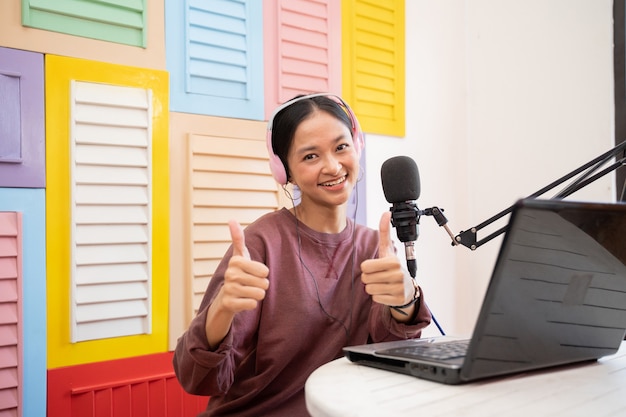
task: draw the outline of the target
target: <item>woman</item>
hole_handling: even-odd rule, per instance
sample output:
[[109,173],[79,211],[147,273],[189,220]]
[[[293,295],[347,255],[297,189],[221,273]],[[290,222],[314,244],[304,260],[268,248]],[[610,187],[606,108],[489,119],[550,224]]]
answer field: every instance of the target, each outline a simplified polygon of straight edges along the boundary
[[363,140],[356,118],[350,108],[338,97],[326,93],[297,97],[278,108],[269,122],[267,138],[271,169],[276,180],[283,185],[290,183],[297,187],[301,197],[292,206],[262,216],[243,231],[236,221],[229,222],[232,243],[210,281],[197,315],[177,343],[174,359],[176,374],[183,387],[190,393],[211,396],[205,416],[307,416],[303,387],[307,378],[317,367],[342,356],[343,346],[419,337],[431,318],[419,288],[404,269],[391,243],[389,212],[382,214],[379,231],[357,224],[347,216],[347,204],[359,178],[359,158]]

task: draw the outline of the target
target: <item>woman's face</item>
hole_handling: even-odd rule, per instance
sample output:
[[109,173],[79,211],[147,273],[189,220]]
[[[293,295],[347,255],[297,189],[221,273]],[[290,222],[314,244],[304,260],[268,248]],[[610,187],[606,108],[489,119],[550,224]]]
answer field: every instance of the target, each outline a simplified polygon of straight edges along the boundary
[[288,165],[290,169],[290,180],[299,187],[302,194],[302,202],[309,201],[322,206],[338,206],[347,202],[358,178],[359,162],[350,131],[344,123],[329,113],[317,110],[301,122],[297,128],[288,155]]

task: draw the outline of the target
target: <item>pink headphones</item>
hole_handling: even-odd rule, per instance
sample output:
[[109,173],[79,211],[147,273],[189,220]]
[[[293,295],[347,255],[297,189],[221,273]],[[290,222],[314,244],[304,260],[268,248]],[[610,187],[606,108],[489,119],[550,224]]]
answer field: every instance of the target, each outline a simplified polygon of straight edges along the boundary
[[272,127],[275,116],[283,109],[299,101],[313,97],[324,96],[331,99],[344,109],[350,119],[352,127],[351,131],[355,149],[359,157],[364,146],[364,138],[357,119],[350,107],[337,95],[326,93],[316,93],[299,97],[289,101],[279,106],[273,113],[268,122],[266,139],[269,156],[270,169],[275,180],[282,185],[287,184],[288,180],[286,171],[283,164],[278,155],[273,151],[272,140]]

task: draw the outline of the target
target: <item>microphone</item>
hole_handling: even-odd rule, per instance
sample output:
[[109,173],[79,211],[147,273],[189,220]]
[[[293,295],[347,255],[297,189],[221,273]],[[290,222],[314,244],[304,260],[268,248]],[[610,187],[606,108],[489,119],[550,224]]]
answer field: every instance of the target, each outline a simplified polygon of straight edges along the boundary
[[420,184],[418,168],[414,160],[406,156],[396,156],[385,161],[381,167],[381,178],[383,190],[386,200],[393,205],[390,209],[392,214],[391,219],[392,225],[396,228],[398,239],[404,243],[407,266],[411,276],[415,278],[417,270],[415,252],[415,246],[419,233],[419,221],[422,213],[413,200],[418,200],[420,193]]

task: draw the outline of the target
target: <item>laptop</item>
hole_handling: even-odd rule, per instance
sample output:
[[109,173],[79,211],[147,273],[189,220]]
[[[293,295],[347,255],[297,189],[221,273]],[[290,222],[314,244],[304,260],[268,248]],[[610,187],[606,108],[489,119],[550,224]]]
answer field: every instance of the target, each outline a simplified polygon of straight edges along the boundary
[[626,204],[594,203],[557,200],[522,199],[514,204],[486,294],[471,338],[466,340],[447,336],[344,347],[344,354],[352,362],[448,384],[460,384],[488,378],[587,361],[593,361],[616,352],[624,339],[626,329]]

